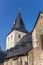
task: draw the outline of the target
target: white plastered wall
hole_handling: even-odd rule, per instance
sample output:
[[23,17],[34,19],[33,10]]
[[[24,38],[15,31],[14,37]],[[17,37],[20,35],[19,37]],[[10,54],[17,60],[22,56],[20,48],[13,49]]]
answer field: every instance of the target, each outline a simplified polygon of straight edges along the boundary
[[[7,36],[6,41],[6,50],[11,48],[12,47],[13,47],[21,40],[24,35],[26,35],[26,33],[19,31],[15,30],[13,31]],[[18,36],[20,33],[20,39]],[[12,35],[12,40],[11,38]],[[9,41],[8,39],[9,37]]]

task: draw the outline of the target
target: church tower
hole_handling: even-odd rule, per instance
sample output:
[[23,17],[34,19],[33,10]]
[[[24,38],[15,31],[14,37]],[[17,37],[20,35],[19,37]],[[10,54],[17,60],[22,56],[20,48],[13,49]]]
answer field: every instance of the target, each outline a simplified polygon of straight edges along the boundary
[[21,40],[24,35],[26,35],[27,31],[25,28],[25,26],[21,17],[21,16],[20,12],[19,12],[16,19],[12,28],[11,29],[10,33],[7,35],[6,40],[6,50],[11,48],[12,47],[13,47]]

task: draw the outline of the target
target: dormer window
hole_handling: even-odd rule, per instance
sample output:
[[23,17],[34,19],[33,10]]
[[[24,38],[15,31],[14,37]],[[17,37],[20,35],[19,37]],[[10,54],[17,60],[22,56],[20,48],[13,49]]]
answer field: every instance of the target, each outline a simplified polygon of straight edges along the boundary
[[41,40],[42,50],[43,48],[43,35],[41,35]]
[[21,35],[19,33],[18,38],[21,38]]

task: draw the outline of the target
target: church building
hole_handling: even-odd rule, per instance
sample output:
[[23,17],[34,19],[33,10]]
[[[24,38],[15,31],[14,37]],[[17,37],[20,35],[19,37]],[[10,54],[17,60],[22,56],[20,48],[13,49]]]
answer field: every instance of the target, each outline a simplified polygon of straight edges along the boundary
[[31,32],[27,31],[25,27],[24,23],[21,16],[20,12],[19,12],[14,23],[13,27],[12,27],[10,32],[7,34],[6,39],[6,51],[2,51],[0,47],[0,65],[43,65],[43,12],[40,12],[34,26]]

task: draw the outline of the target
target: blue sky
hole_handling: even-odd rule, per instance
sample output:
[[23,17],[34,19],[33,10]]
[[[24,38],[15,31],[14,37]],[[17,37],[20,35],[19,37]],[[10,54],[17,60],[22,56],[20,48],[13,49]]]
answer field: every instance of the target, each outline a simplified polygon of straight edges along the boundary
[[31,31],[34,26],[35,23],[37,18],[40,11],[43,11],[43,0],[0,0],[0,46],[1,46],[3,50],[5,50],[6,40],[6,36],[9,32],[11,30],[11,26],[12,27],[18,13],[18,12],[20,6],[20,10],[22,18],[24,22],[25,26],[28,31]]

